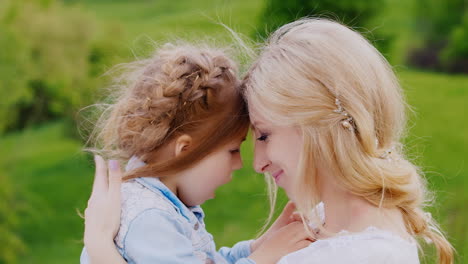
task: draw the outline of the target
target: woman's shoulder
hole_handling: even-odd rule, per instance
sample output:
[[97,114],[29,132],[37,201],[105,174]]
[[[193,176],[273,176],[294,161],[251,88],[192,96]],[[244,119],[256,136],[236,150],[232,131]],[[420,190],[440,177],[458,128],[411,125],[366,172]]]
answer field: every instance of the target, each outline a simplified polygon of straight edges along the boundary
[[369,227],[365,231],[357,233],[350,233],[346,231],[342,231],[336,236],[327,239],[317,240],[308,247],[283,257],[278,264],[313,264],[317,263],[324,264],[347,263],[354,264],[386,263],[391,264],[403,263],[412,264],[418,264],[418,249],[416,241],[410,241],[402,238],[390,232],[373,227]]

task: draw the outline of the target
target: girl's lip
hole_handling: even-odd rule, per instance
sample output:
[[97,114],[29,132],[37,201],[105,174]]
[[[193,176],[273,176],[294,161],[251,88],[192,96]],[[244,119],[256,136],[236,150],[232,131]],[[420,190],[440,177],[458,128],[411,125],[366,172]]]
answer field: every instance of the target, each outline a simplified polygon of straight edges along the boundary
[[278,182],[280,176],[282,175],[283,171],[284,170],[281,170],[277,172],[272,175],[276,182]]

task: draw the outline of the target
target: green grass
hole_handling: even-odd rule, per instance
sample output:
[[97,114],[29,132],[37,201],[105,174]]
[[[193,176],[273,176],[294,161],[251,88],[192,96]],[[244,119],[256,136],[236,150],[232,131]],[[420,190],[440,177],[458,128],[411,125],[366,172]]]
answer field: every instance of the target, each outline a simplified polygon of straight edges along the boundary
[[83,209],[90,191],[90,186],[92,182],[92,169],[89,162],[81,152],[81,144],[74,139],[68,138],[65,133],[66,129],[63,123],[53,123],[2,138],[0,153],[1,160],[0,167],[13,182],[16,189],[21,190],[22,198],[28,204],[29,212],[21,217],[20,234],[27,246],[26,256],[19,263],[63,263],[71,263],[76,262],[82,243],[82,220],[78,217],[76,209]]
[[452,76],[439,74],[404,71],[399,75],[406,90],[408,102],[413,106],[415,111],[412,115],[409,134],[406,142],[417,163],[421,165],[428,180],[430,189],[435,193],[437,200],[432,213],[441,222],[443,229],[447,231],[449,239],[458,251],[459,257],[458,263],[464,263],[468,258],[468,228],[466,224],[468,220],[468,212],[465,207],[468,202],[468,171],[467,167],[468,157],[468,129],[466,113],[466,103],[468,99],[468,76]]
[[[8,176],[32,210],[22,217],[19,233],[29,249],[19,263],[77,263],[81,249],[82,223],[75,210],[84,208],[89,194],[93,176],[91,159],[81,152],[81,143],[68,137],[66,123],[54,122],[0,138],[0,168]],[[468,211],[464,210],[468,201],[468,174],[466,170],[468,130],[465,114],[465,104],[468,100],[468,77],[410,71],[405,69],[399,73],[409,101],[416,111],[411,118],[409,135],[406,141],[416,162],[423,167],[432,190],[436,192],[438,198],[434,215],[439,219],[459,253],[459,263],[468,257]],[[264,2],[260,0],[218,1],[201,0],[197,1],[184,0],[174,1],[136,1],[84,0],[76,2],[103,22],[111,21],[121,25],[125,36],[123,43],[116,44],[128,47],[127,59],[131,56],[130,50],[141,47],[134,40],[149,38],[160,42],[174,35],[195,40],[209,35],[225,41],[229,39],[226,31],[211,21],[220,21],[247,35],[251,35],[259,20],[258,16]],[[252,160],[251,143],[246,143],[243,150],[245,168],[237,173],[232,182],[218,190],[216,199],[208,201],[204,206],[207,216],[207,228],[213,233],[218,245],[230,245],[239,240],[251,238],[261,227],[268,212],[268,206],[263,177],[254,173],[251,167]]]

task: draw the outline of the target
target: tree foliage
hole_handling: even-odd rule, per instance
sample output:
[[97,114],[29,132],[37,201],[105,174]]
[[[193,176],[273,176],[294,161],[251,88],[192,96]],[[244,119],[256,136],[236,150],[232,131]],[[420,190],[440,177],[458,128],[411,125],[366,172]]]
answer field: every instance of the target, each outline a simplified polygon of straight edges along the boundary
[[49,0],[5,0],[0,3],[0,45],[2,49],[0,56],[0,94],[2,101],[0,108],[0,133],[59,117],[73,118],[75,111],[80,107],[90,103],[93,93],[100,83],[99,75],[115,54],[116,47],[114,38],[119,35],[119,31],[107,33],[113,29],[103,29],[99,30],[100,26],[91,16],[85,13],[78,8],[66,6],[57,1]]
[[263,14],[260,28],[265,30],[258,33],[263,38],[280,26],[306,16],[323,17],[334,19],[354,28],[360,28],[365,27],[369,19],[376,14],[384,1],[380,0],[369,1],[365,0],[356,0],[352,1],[346,0],[290,0],[286,1],[282,0],[267,0],[266,8]]

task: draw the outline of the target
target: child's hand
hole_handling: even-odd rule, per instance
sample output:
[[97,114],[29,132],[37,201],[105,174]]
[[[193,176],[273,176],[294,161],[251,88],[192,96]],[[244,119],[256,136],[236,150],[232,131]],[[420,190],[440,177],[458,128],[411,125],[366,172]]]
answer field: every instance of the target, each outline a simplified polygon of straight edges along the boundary
[[272,264],[277,262],[281,257],[306,247],[316,239],[312,237],[305,231],[303,222],[295,221],[281,228],[274,233],[261,244],[259,245],[258,249],[249,256],[250,259],[254,260],[256,264]]
[[85,211],[85,223],[84,242],[89,255],[99,250],[104,246],[113,245],[113,240],[118,231],[120,223],[121,200],[120,202],[121,189],[120,191],[122,173],[117,161],[110,161],[108,169],[106,163],[102,157],[95,155],[96,169],[92,192],[88,202],[88,206]]
[[256,250],[263,242],[273,235],[276,231],[292,222],[296,221],[299,218],[296,212],[296,215],[294,212],[296,208],[294,203],[291,201],[289,201],[284,208],[281,214],[280,215],[267,231],[261,236],[259,238],[252,242],[251,246],[251,250],[252,252]]

